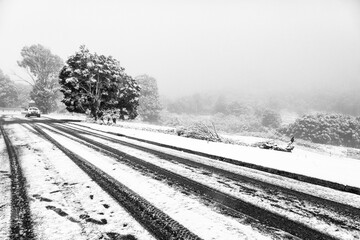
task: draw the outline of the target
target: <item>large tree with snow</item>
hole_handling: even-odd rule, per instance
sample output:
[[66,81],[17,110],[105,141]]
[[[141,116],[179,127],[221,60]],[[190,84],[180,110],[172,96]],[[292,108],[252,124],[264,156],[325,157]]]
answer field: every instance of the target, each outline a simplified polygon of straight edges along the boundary
[[18,65],[26,70],[30,79],[21,78],[28,83],[33,87],[30,93],[30,97],[34,100],[37,106],[42,112],[47,113],[56,110],[57,106],[56,101],[59,96],[59,90],[58,77],[60,69],[62,68],[64,64],[62,60],[58,55],[52,54],[50,50],[39,44],[35,45],[31,45],[30,47],[25,46],[21,51],[22,60],[18,62]]
[[16,90],[16,88],[14,84],[8,76],[6,76],[0,69],[0,107],[13,107],[16,103],[18,99],[18,94]]
[[137,81],[141,88],[141,93],[139,101],[139,114],[145,121],[154,122],[158,121],[160,117],[161,106],[159,98],[158,89],[156,79],[147,75],[142,75],[135,77],[136,82]]
[[117,60],[110,56],[99,55],[95,53],[93,55],[85,46],[81,46],[79,51],[69,58],[60,73],[60,79],[61,91],[64,95],[62,102],[65,104],[68,111],[83,113],[89,111],[95,119],[106,111],[116,111],[121,119],[127,118],[134,119],[137,115],[137,109],[140,92],[140,88],[134,79],[126,74]]

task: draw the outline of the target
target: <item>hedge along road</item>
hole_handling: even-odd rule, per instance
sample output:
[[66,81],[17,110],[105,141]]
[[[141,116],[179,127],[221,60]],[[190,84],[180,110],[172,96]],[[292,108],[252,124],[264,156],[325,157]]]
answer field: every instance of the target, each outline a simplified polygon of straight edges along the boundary
[[139,165],[151,172],[184,187],[185,189],[189,189],[198,195],[212,200],[235,211],[246,214],[269,226],[277,228],[301,238],[306,239],[335,239],[337,238],[316,230],[299,222],[293,221],[285,217],[258,207],[250,203],[245,202],[232,196],[228,195],[187,178],[147,162],[135,157],[127,155],[126,153],[122,152],[77,134],[73,130],[66,133],[73,136],[93,145],[101,151],[106,151],[117,156],[119,161],[124,161],[129,164]]
[[26,180],[23,175],[20,163],[14,147],[13,146],[8,136],[3,127],[3,119],[0,119],[0,129],[4,139],[6,145],[9,158],[10,162],[11,182],[11,216],[10,235],[10,239],[29,240],[36,238],[33,232],[33,226],[29,204],[29,200],[26,188]]

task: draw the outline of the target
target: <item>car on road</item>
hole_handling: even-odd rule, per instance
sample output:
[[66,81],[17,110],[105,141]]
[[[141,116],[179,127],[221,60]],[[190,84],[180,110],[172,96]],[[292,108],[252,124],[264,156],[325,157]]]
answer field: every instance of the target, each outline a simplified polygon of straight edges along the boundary
[[38,108],[34,107],[29,107],[26,113],[25,117],[36,116],[36,117],[40,117],[41,115],[40,110]]

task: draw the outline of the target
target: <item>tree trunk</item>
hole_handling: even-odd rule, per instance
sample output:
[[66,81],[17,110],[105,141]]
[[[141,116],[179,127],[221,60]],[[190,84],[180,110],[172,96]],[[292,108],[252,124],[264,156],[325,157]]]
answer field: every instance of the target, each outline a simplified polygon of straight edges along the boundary
[[99,100],[97,100],[95,99],[92,106],[91,107],[91,114],[94,118],[96,122],[98,119],[99,107],[100,105]]

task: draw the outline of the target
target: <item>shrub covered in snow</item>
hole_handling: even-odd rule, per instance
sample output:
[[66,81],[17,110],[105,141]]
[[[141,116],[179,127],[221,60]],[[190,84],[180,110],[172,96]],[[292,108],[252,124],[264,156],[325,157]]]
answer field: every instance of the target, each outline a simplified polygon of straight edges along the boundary
[[186,137],[191,138],[209,141],[214,142],[222,142],[221,138],[218,134],[214,125],[213,123],[211,126],[203,122],[197,122],[190,125],[183,127],[179,127],[176,129],[177,135]]
[[81,46],[79,51],[72,56],[71,55],[62,69],[59,76],[60,90],[64,95],[62,102],[66,104],[66,109],[71,112],[85,113],[86,111],[90,111],[91,116],[96,119],[102,117],[106,111],[117,111],[120,119],[134,119],[137,115],[137,108],[139,104],[140,88],[134,79],[125,73],[118,61],[110,56],[99,55],[90,53],[84,46]]
[[156,79],[147,75],[143,75],[135,77],[135,79],[141,88],[140,93],[139,104],[138,111],[140,116],[144,121],[153,122],[158,122],[160,118],[161,105],[160,103],[157,84]]
[[309,140],[316,143],[338,145],[350,147],[360,148],[360,117],[354,117],[345,115],[337,114],[317,114],[315,115],[305,115],[298,119],[294,123],[280,129],[279,132],[284,134],[288,136],[294,136],[305,140]]

